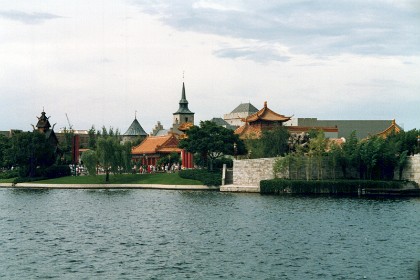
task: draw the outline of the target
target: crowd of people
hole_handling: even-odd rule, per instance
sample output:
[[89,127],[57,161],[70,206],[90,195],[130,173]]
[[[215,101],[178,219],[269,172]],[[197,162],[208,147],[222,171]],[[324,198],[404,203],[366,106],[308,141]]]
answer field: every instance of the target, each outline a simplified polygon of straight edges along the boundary
[[[136,164],[132,169],[132,174],[136,174],[137,173],[141,174],[160,173],[173,173],[178,171],[182,169],[182,165],[178,163],[169,164],[168,162],[167,164],[155,165],[140,165],[138,168]],[[86,167],[82,164],[74,165],[76,164],[71,164],[69,165],[71,173],[74,176],[87,175],[88,173]],[[98,166],[97,169],[97,174],[101,174],[105,173],[105,171],[102,167]]]
[[171,173],[181,170],[181,165],[177,163],[172,164],[166,163],[168,164],[154,165],[140,165],[139,169],[135,164],[132,170],[132,173],[137,173],[137,172],[141,174],[152,173],[160,172]]

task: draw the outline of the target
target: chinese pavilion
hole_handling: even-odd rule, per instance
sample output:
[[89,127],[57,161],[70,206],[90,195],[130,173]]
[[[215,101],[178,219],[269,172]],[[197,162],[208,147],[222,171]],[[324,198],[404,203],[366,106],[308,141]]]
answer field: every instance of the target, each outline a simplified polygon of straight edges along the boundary
[[268,108],[266,100],[262,109],[255,113],[248,116],[242,120],[246,124],[235,130],[235,134],[238,134],[240,138],[244,139],[245,138],[259,138],[261,135],[263,130],[267,130],[272,129],[278,126],[283,126],[283,123],[288,121],[292,118],[277,113]]
[[133,160],[142,164],[147,165],[156,165],[158,160],[162,157],[164,157],[172,153],[181,153],[181,149],[178,146],[179,141],[177,136],[173,133],[162,136],[149,136],[138,145],[132,148],[132,156]]

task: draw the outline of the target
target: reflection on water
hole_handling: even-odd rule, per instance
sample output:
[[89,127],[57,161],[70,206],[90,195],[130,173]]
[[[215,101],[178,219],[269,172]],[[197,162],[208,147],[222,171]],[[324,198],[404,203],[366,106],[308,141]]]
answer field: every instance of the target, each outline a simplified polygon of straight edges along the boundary
[[2,189],[0,193],[0,279],[32,279],[36,278],[79,279],[178,279],[182,278],[207,279],[417,279],[417,262],[420,258],[420,234],[418,228],[420,220],[420,199],[372,199],[312,197],[284,197],[197,191],[137,190],[20,190]]

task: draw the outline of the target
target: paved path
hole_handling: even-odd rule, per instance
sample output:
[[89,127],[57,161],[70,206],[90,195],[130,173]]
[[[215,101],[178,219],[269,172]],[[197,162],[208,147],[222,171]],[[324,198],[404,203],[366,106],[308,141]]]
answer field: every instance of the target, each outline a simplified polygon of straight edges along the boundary
[[19,183],[15,185],[11,183],[0,183],[0,188],[30,189],[155,189],[178,190],[219,190],[219,187],[212,187],[201,185],[172,185],[150,184],[51,184],[29,183]]

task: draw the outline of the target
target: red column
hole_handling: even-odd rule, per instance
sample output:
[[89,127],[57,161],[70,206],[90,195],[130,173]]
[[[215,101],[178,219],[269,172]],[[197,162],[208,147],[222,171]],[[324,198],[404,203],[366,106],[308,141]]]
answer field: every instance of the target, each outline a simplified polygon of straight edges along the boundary
[[187,152],[186,151],[184,156],[185,158],[185,168],[189,168],[189,155],[188,157],[189,153]]
[[185,150],[181,150],[181,163],[183,168],[186,168],[186,161],[185,154]]
[[190,157],[189,164],[190,164],[190,168],[194,168],[193,158],[193,154],[191,153],[189,153]]

